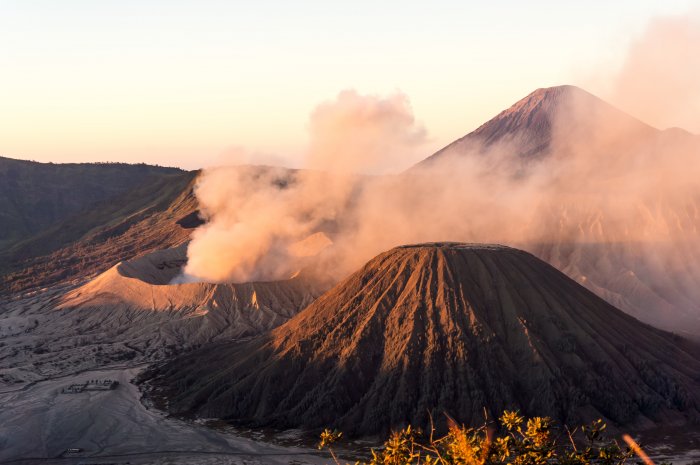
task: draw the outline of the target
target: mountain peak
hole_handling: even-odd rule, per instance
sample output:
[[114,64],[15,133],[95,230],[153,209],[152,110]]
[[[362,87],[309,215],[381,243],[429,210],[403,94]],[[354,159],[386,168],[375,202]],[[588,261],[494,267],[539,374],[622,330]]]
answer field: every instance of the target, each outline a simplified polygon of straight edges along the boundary
[[510,247],[498,244],[471,243],[451,242],[430,242],[426,243],[423,243],[400,245],[391,250],[397,252],[405,249],[442,250],[470,250],[468,249],[477,250],[515,250]]
[[582,88],[572,85],[559,85],[557,86],[538,88],[514,104],[508,109],[503,112],[504,113],[514,108],[521,107],[523,104],[535,102],[551,102],[552,104],[559,103],[563,99],[578,97],[594,99],[598,100],[602,102],[602,100]]
[[475,131],[488,127],[493,120],[503,119],[509,115],[528,115],[545,113],[550,118],[554,117],[557,111],[561,111],[561,107],[568,107],[574,103],[573,100],[587,101],[591,104],[608,105],[606,102],[592,94],[578,87],[571,85],[562,85],[558,86],[537,89],[518,101],[510,107],[497,115],[494,119],[490,120]]
[[659,132],[653,128],[623,112],[605,101],[581,88],[571,85],[562,85],[546,88],[538,88],[470,133],[450,144],[422,162],[430,162],[452,156],[460,156],[470,153],[487,153],[494,149],[504,150],[525,161],[536,160],[547,156],[551,151],[554,138],[559,135],[560,148],[579,139],[588,140],[595,139],[601,134],[605,134],[605,143],[610,143],[610,139],[627,137],[628,134],[649,136]]
[[563,84],[561,85],[538,88],[527,96],[524,98],[526,99],[532,96],[539,95],[543,96],[548,97],[558,96],[566,94],[577,94],[586,95],[595,98],[599,98],[585,90],[577,86],[572,85],[568,84]]

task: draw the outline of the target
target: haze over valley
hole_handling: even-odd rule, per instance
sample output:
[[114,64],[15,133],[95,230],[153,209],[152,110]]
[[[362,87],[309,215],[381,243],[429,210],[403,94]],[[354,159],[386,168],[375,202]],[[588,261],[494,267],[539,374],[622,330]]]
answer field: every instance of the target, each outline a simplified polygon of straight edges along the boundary
[[[92,162],[32,161],[6,150],[24,142],[12,135],[0,144],[0,463],[148,464],[455,463],[567,463],[623,465],[646,451],[654,462],[700,463],[700,124],[698,10],[685,8],[681,14],[648,10],[612,68],[588,64],[571,85],[550,85],[551,76],[446,139],[435,114],[422,119],[423,93],[414,101],[410,92],[340,87],[308,103],[305,139],[285,148],[248,144],[259,113],[242,98],[229,100],[242,116],[231,129],[248,133],[213,158],[206,152],[169,163],[157,147],[152,158],[111,162],[97,156]],[[289,128],[275,118],[290,118],[294,90],[278,102],[279,114],[266,112],[265,140],[286,140]],[[457,88],[440,88],[440,77],[432,76],[434,98],[464,99]],[[154,134],[130,133],[134,141],[157,136],[169,118],[139,125]],[[185,18],[182,4],[163,20],[163,34],[175,41],[170,21]],[[298,87],[300,100],[309,91],[292,70],[279,88]],[[163,92],[194,79],[192,69],[163,84]],[[194,87],[180,96],[189,105],[209,94]],[[434,59],[415,48],[416,60],[438,59],[439,33],[431,41]],[[75,102],[75,119],[83,116],[92,89]],[[137,43],[150,37],[127,14]],[[510,89],[495,82],[483,92],[511,96]],[[317,83],[336,83],[330,69],[313,77]],[[193,124],[191,137],[220,137]],[[116,23],[112,17],[96,35],[102,41]],[[218,111],[211,104],[205,120],[216,127]],[[205,54],[222,50],[193,37]],[[443,16],[446,37],[462,37]],[[269,82],[247,91],[262,98]],[[186,152],[184,134],[171,134]],[[477,103],[478,90],[462,88]],[[27,138],[28,153],[40,147]],[[483,115],[475,104],[464,112]],[[388,70],[377,64],[376,80]],[[408,4],[404,16],[416,23]],[[329,49],[339,36],[329,33]]]

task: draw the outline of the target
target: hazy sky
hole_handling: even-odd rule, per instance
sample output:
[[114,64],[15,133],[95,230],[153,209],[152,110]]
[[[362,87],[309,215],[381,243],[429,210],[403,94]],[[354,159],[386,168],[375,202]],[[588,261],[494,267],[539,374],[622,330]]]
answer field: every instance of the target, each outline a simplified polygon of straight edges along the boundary
[[342,89],[356,89],[359,93],[385,95],[400,91],[408,95],[416,117],[426,126],[430,139],[426,153],[460,137],[535,88],[566,83],[579,84],[601,94],[599,69],[614,70],[632,40],[655,15],[684,13],[699,2],[682,0],[495,1],[302,1],[152,1],[0,0],[0,155],[42,161],[141,161],[193,168],[222,161],[222,154],[237,146],[294,165],[305,148],[309,114],[319,102],[333,99]]

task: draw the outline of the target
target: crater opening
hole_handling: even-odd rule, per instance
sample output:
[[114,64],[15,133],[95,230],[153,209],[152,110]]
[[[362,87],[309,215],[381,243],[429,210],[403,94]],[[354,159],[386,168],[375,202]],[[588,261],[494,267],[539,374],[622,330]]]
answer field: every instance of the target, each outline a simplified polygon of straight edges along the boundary
[[158,250],[137,258],[121,262],[117,268],[118,273],[125,277],[139,280],[152,285],[168,285],[178,276],[182,273],[182,268],[187,264],[187,243],[184,243],[177,247],[168,249]]

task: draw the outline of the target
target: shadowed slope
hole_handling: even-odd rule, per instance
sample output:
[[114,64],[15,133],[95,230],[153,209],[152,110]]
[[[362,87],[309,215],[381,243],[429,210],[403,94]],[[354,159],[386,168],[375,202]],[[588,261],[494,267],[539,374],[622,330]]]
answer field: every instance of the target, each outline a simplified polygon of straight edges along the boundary
[[156,250],[177,246],[189,240],[191,228],[197,225],[197,201],[193,193],[197,172],[186,172],[174,175],[163,176],[112,200],[99,203],[91,209],[69,218],[39,234],[19,243],[0,257],[0,293],[17,293],[68,281],[81,281],[106,270],[123,260]]
[[206,348],[153,369],[147,376],[167,396],[171,412],[223,417],[260,425],[320,427],[333,425],[353,434],[370,434],[407,423],[425,427],[430,410],[440,425],[445,411],[462,423],[481,421],[484,407],[493,415],[507,408],[517,408],[530,415],[549,415],[567,422],[603,416],[619,424],[643,426],[653,421],[682,421],[697,414],[699,367],[697,348],[686,341],[638,322],[610,305],[537,258],[525,252],[500,246],[452,244],[430,244],[395,248],[376,257],[356,273],[319,298],[295,318],[267,335],[247,342]]
[[70,163],[62,164],[44,163],[0,157],[0,244],[0,251],[27,237],[40,232],[56,222],[78,213],[104,200],[111,199],[132,189],[151,179],[155,180],[161,176],[182,173],[180,169],[146,165],[144,164],[133,165],[122,163]]

